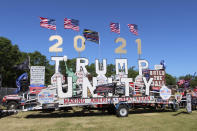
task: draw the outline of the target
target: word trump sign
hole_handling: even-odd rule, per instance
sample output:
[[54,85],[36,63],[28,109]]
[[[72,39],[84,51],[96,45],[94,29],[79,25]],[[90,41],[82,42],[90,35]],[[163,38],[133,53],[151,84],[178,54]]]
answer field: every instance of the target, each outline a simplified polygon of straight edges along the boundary
[[163,70],[149,70],[150,78],[153,78],[152,84],[151,85],[153,90],[160,90],[160,89],[164,84],[165,86],[165,71]]

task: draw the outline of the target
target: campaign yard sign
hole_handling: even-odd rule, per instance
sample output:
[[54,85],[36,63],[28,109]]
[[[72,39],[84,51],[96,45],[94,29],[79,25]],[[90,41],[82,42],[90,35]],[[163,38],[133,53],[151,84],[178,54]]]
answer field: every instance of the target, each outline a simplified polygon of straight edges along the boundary
[[150,79],[151,78],[153,78],[152,85],[151,83],[152,89],[153,90],[159,91],[161,87],[165,85],[165,71],[163,70],[149,70]]
[[169,89],[165,86],[161,86],[163,87],[160,89],[160,97],[164,100],[168,100],[171,96],[171,89]]
[[30,75],[30,84],[35,86],[44,85],[45,83],[45,66],[31,66]]

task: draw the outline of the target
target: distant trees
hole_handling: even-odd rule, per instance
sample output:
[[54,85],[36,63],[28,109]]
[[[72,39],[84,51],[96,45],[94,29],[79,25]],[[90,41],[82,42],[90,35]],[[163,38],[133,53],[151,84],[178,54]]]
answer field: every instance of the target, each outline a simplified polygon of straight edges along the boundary
[[181,76],[180,75],[179,80],[184,80],[184,83],[181,85],[179,85],[180,88],[184,88],[187,84],[187,86],[193,88],[197,86],[197,77],[194,75],[188,74],[184,76]]
[[47,60],[46,56],[42,55],[40,52],[36,51],[32,53],[25,53],[27,54],[25,55],[30,57],[30,66],[45,66],[45,84],[48,84],[46,85],[50,84],[51,80],[51,76],[53,75],[55,71],[54,66],[49,64],[49,60]]
[[45,66],[46,70],[45,69],[46,75],[45,80],[48,85],[51,77],[54,72],[54,70],[53,66],[50,65],[48,59],[47,61],[46,56],[42,55],[40,52],[36,51],[32,53],[28,53],[22,52],[20,51],[17,45],[13,45],[9,39],[2,37],[0,37],[0,72],[2,76],[2,86],[7,87],[16,87],[16,80],[21,74],[25,72],[29,73],[29,70],[18,70],[16,69],[16,65],[18,65],[22,63],[26,60],[27,60],[29,55],[30,59],[30,65],[36,66]]
[[174,77],[171,75],[167,73],[166,73],[165,77],[166,81],[166,85],[176,85],[176,77]]
[[14,85],[15,85],[15,81],[18,75],[19,73],[20,75],[20,70],[19,72],[14,69],[14,65],[18,64],[22,61],[21,60],[22,55],[17,45],[12,45],[11,41],[9,39],[2,37],[0,37],[0,72],[2,76],[2,86],[6,86],[10,87]]

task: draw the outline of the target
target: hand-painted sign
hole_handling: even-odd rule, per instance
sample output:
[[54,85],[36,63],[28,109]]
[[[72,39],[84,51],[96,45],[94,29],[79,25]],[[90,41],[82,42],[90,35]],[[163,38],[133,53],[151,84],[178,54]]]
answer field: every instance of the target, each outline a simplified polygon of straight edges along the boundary
[[64,102],[62,103],[68,105],[73,105],[78,104],[76,105],[91,104],[89,105],[94,104],[105,104],[118,103],[122,101],[132,102],[137,103],[151,103],[155,102],[155,100],[153,96],[148,96],[146,97],[129,97],[113,98],[108,97],[106,98],[93,98],[89,99],[88,97],[88,99],[82,98],[71,98],[61,99],[61,102]]
[[45,83],[45,66],[31,66],[30,75],[30,84],[33,85],[44,85]]
[[169,89],[165,86],[161,86],[163,87],[160,89],[160,95],[163,100],[168,100],[171,96],[171,89]]
[[152,89],[153,90],[157,90],[158,92],[160,88],[164,85],[165,85],[165,71],[163,70],[149,70],[150,78],[153,78],[152,85],[151,83]]

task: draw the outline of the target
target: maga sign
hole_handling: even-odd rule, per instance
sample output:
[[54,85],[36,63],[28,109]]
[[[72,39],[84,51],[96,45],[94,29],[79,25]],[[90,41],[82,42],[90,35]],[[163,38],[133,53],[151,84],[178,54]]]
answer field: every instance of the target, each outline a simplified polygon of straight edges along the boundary
[[163,100],[168,100],[171,96],[171,89],[169,89],[165,86],[161,86],[163,87],[160,89],[160,95]]

